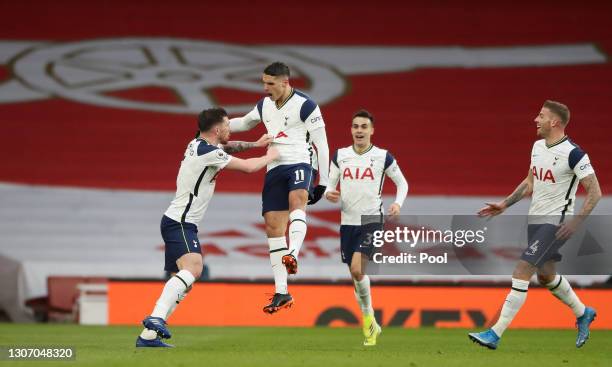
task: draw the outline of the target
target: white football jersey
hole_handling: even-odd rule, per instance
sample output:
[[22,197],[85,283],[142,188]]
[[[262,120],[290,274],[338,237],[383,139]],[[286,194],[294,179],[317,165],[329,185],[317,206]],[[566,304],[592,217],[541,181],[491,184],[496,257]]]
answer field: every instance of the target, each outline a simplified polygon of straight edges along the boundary
[[[401,177],[404,182],[403,176],[395,159],[388,151],[372,145],[369,149],[360,154],[355,151],[352,146],[338,149],[334,155],[330,167],[330,184],[326,191],[335,190],[338,180],[340,184],[341,225],[361,225],[361,215],[383,215],[383,207],[381,195],[386,174],[392,177]],[[401,205],[407,191],[407,187],[398,204]]]
[[214,192],[216,178],[218,174],[230,161],[233,158],[217,146],[208,144],[204,139],[198,138],[191,141],[188,145],[181,164],[177,178],[177,187],[176,194],[169,207],[164,214],[168,217],[178,222],[186,222],[194,224],[197,226],[202,219]]
[[250,113],[243,117],[246,124],[256,121],[263,121],[268,133],[274,137],[272,145],[278,149],[280,156],[266,167],[268,171],[280,165],[304,163],[312,164],[311,160],[312,150],[308,136],[308,132],[325,126],[320,109],[310,97],[300,91],[293,89],[291,95],[282,106],[277,107],[275,102],[268,97],[261,99]]
[[534,181],[531,205],[529,211],[530,216],[561,216],[561,221],[567,215],[573,215],[575,200],[579,180],[595,172],[586,153],[566,136],[562,140],[548,147],[544,139],[536,141],[533,146],[531,156],[531,172]]

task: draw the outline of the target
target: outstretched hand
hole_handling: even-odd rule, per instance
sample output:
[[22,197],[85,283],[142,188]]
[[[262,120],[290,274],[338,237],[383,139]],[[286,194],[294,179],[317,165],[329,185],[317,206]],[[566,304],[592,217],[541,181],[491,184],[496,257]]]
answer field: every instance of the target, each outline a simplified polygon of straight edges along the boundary
[[492,217],[500,214],[504,212],[506,208],[505,202],[501,201],[503,202],[493,203],[486,203],[485,202],[486,206],[480,209],[477,214],[481,217]]

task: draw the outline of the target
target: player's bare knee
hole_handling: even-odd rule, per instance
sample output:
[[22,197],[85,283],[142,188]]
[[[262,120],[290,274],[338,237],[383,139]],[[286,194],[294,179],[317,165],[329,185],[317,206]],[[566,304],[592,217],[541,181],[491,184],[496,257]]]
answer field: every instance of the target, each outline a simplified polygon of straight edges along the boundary
[[203,261],[202,257],[199,257],[195,259],[190,264],[191,270],[190,270],[194,276],[196,280],[200,278],[203,270]]
[[360,267],[351,265],[350,270],[352,278],[357,281],[361,281],[363,278],[363,273]]
[[266,234],[268,238],[272,238],[281,237],[285,235],[285,231],[283,227],[277,223],[270,223],[266,222],[265,227]]
[[289,200],[289,210],[290,212],[297,209],[305,209],[308,199],[308,191],[301,189],[299,190],[295,190],[291,191],[288,198]]
[[512,275],[513,280],[514,279],[518,279],[528,281],[530,280],[533,274],[529,274],[528,272],[522,271],[515,269]]
[[269,238],[281,237],[285,235],[288,219],[288,212],[266,212],[264,215],[266,235]]
[[545,285],[551,283],[555,278],[555,274],[542,273],[538,273],[537,276],[538,281],[541,285]]
[[305,210],[306,206],[306,201],[302,202],[301,201],[299,202],[296,201],[295,203],[290,203],[289,207],[289,211],[292,212],[295,210],[302,209],[300,210]]
[[545,263],[538,269],[537,274],[538,281],[541,285],[545,285],[554,281],[556,274],[556,268],[555,261],[549,261]]
[[517,279],[529,281],[537,269],[532,265],[526,262],[527,261],[520,260],[517,264],[513,273],[512,276],[515,279]]
[[203,267],[203,261],[201,255],[197,254],[187,254],[180,258],[177,262],[179,269],[189,271],[193,275],[195,279],[199,279],[202,273]]
[[182,269],[190,272],[194,277],[197,280],[201,277],[203,265],[201,261],[200,264],[192,263],[189,264]]
[[197,268],[195,267],[193,267],[190,271],[196,280],[199,280],[202,274],[202,270],[203,264],[202,266]]
[[276,232],[278,229],[278,225],[275,224],[277,223],[271,223],[273,222],[266,221],[265,225],[265,229],[266,233]]
[[196,281],[201,278],[202,273],[202,269],[203,265],[199,266],[198,266],[194,264],[189,264],[182,267],[181,270],[185,270],[192,274],[194,277]]

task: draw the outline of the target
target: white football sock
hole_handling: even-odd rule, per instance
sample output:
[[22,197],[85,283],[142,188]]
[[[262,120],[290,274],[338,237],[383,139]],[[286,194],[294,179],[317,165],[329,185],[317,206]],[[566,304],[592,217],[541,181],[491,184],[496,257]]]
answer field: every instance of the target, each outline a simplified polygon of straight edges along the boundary
[[144,328],[140,335],[140,337],[143,339],[148,340],[152,340],[157,338],[157,334],[156,331]]
[[496,333],[500,338],[506,329],[510,324],[526,300],[529,281],[512,278],[512,286],[511,290],[507,296],[499,317],[498,321],[492,328],[495,333]]
[[545,286],[552,292],[552,294],[560,300],[565,304],[571,308],[574,314],[577,318],[582,316],[585,310],[585,306],[580,300],[573,290],[570,284],[567,279],[558,274],[557,273],[554,280]]
[[289,215],[290,222],[289,229],[289,250],[292,255],[297,259],[305,237],[307,232],[306,215],[305,211],[301,209],[297,209],[292,211]]
[[189,287],[185,292],[180,295],[178,299],[170,308],[166,316],[165,320],[168,320],[170,316],[175,310],[176,308],[179,304],[185,298],[187,294],[192,288],[193,287]]
[[288,253],[288,251],[285,237],[268,238],[270,253],[270,259],[274,276],[275,288],[275,293],[287,294],[287,279],[288,275],[285,267],[282,263],[282,256]]
[[191,286],[195,280],[195,278],[188,270],[181,270],[167,281],[160,297],[157,301],[154,309],[150,316],[154,317],[158,317],[165,320],[171,307],[176,304],[187,288]]
[[353,279],[354,283],[355,296],[359,305],[364,316],[369,315],[373,315],[374,311],[372,305],[370,287],[370,280],[368,276],[364,275],[362,280],[360,281]]

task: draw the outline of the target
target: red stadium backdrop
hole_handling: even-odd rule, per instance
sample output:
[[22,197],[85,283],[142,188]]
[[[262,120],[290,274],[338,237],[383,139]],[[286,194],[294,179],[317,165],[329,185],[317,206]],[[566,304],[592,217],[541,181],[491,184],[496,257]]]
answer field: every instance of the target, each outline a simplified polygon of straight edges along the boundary
[[[0,260],[24,250],[14,263],[15,270],[40,252],[29,245],[38,245],[59,253],[91,254],[94,259],[49,261],[43,275],[22,276],[4,289],[17,289],[7,300],[23,308],[21,297],[44,296],[44,278],[71,267],[73,276],[99,259],[106,268],[91,275],[133,277],[121,272],[140,259],[113,262],[96,250],[100,241],[120,243],[149,255],[149,262],[137,262],[143,268],[162,256],[151,237],[158,234],[157,223],[149,226],[142,212],[103,207],[106,228],[83,214],[89,191],[42,209],[42,224],[18,233],[10,227],[29,222],[30,216],[16,224],[13,209],[40,210],[39,201],[53,189],[37,195],[34,186],[95,188],[112,198],[115,193],[157,190],[169,195],[175,188],[176,173],[186,145],[195,133],[197,110],[213,104],[228,107],[234,117],[245,112],[263,96],[258,79],[265,64],[276,60],[287,61],[295,74],[294,85],[310,93],[321,105],[331,150],[350,144],[350,117],[357,109],[366,108],[376,116],[374,143],[388,149],[396,157],[410,184],[410,195],[467,196],[487,197],[508,194],[528,172],[531,146],[536,138],[534,118],[546,98],[565,102],[572,111],[568,134],[589,153],[605,195],[612,189],[612,129],[608,107],[612,96],[612,67],[608,56],[612,51],[611,2],[532,1],[528,2],[494,1],[438,2],[429,1],[349,2],[319,0],[261,4],[251,1],[75,1],[45,2],[22,0],[1,2],[2,32],[0,39],[0,188],[18,182],[20,191],[32,189],[7,208],[4,242],[0,242]],[[358,312],[350,286],[292,285],[297,302],[294,310],[268,318],[259,310],[271,285],[199,284],[173,317],[172,324],[225,325],[341,325],[355,323]],[[384,325],[480,326],[490,322],[508,289],[488,288],[390,287],[374,287],[374,304],[382,309]],[[109,291],[110,324],[135,324],[148,313],[161,289],[161,283],[111,283]],[[572,327],[572,314],[545,290],[535,288],[513,327]],[[260,192],[263,172],[250,177],[226,171],[219,177],[216,191],[235,194]],[[610,297],[606,290],[578,290],[585,303],[597,307],[601,314],[593,328],[612,328]],[[234,140],[254,140],[266,131],[261,126],[250,132],[233,135]],[[134,232],[113,232],[134,217]],[[71,213],[54,219],[60,206]],[[248,262],[236,266],[250,276]],[[259,243],[267,251],[263,234],[256,233]],[[124,217],[113,222],[119,210]],[[112,255],[123,256],[121,247]]]
[[[377,116],[375,143],[388,148],[401,164],[411,185],[411,194],[487,195],[508,194],[528,171],[530,147],[536,135],[533,120],[543,101],[549,98],[565,102],[573,110],[569,135],[591,155],[605,194],[612,186],[612,169],[608,104],[612,93],[612,69],[605,56],[612,51],[612,30],[608,23],[612,4],[604,2],[582,3],[549,1],[521,3],[480,1],[432,5],[429,1],[376,3],[312,1],[257,8],[250,1],[214,2],[82,2],[78,1],[40,2],[26,1],[2,3],[3,40],[49,43],[76,42],[86,48],[92,40],[132,37],[172,38],[220,42],[235,45],[381,46],[482,47],[552,46],[582,44],[593,45],[604,58],[604,62],[541,66],[493,67],[433,67],[431,62],[412,70],[345,74],[344,92],[322,107],[332,150],[350,144],[349,125],[351,113],[364,106]],[[47,90],[46,97],[35,100],[20,99],[0,104],[0,181],[55,185],[156,190],[173,190],[178,161],[196,126],[194,114],[114,108],[80,103]],[[103,91],[119,99],[177,103],[175,91],[153,85]],[[218,86],[209,91],[212,101],[224,106],[237,103],[254,105],[262,93]],[[252,180],[244,180],[240,174],[225,172],[218,181],[218,191],[259,192],[262,173]],[[0,67],[0,81],[25,78],[14,69],[19,55],[5,55],[5,65]],[[242,140],[256,138],[265,131],[261,127],[253,132],[234,136]],[[348,63],[360,64],[359,49]]]

